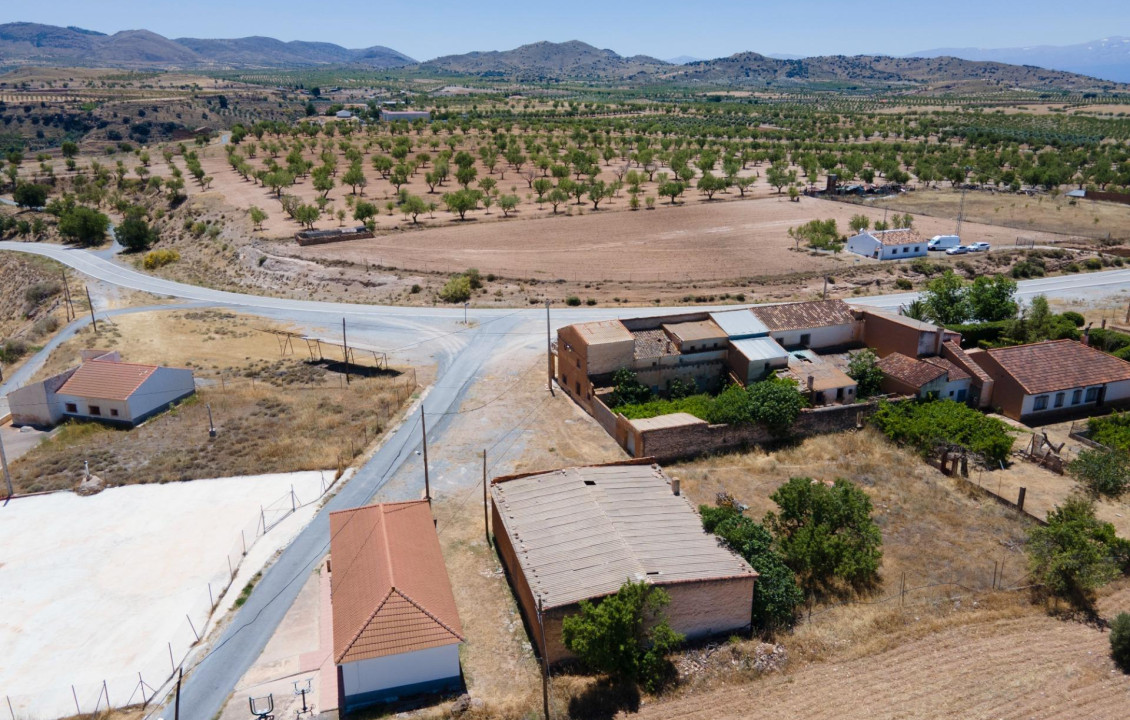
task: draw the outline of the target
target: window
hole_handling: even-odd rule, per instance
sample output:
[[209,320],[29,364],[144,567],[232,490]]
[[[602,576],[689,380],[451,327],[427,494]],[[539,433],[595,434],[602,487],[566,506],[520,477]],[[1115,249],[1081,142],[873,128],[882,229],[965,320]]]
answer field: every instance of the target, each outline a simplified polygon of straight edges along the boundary
[[91,405],[89,408],[89,413],[92,415],[101,415],[100,406]]
[[70,413],[77,413],[77,407],[76,403],[65,403],[65,412]]
[[806,333],[801,335],[799,344],[805,346],[809,346],[811,342],[811,335]]
[[1048,405],[1048,395],[1043,395],[1041,396],[1037,396],[1034,401],[1033,410],[1038,411],[1045,410]]
[[116,409],[112,408],[111,410],[110,408],[110,413],[111,417],[118,417],[119,413],[118,409]]
[[1095,402],[1098,398],[1099,393],[1100,389],[1099,387],[1086,388],[1085,402]]
[[958,402],[965,402],[967,397],[967,391],[964,389],[959,390],[956,398]]
[[576,360],[576,366],[579,370],[581,366],[580,360],[578,357]]
[[904,254],[909,252],[909,247],[903,247],[902,251]]
[[1073,391],[1071,404],[1075,405],[1080,403],[1082,395],[1082,390],[1078,389]]
[[1065,393],[1061,392],[1056,394],[1055,398],[1054,407],[1057,408],[1063,407],[1065,399]]
[[914,248],[914,252],[920,252],[920,246],[915,246]]

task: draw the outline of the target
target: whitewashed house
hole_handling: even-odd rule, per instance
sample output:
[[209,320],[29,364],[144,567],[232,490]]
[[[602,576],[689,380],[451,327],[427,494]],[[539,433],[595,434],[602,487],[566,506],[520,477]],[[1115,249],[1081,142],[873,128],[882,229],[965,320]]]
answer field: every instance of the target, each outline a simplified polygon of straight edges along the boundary
[[878,260],[897,260],[925,256],[928,252],[927,241],[912,229],[893,229],[895,230],[875,231],[865,230],[847,240],[846,249],[859,255]]

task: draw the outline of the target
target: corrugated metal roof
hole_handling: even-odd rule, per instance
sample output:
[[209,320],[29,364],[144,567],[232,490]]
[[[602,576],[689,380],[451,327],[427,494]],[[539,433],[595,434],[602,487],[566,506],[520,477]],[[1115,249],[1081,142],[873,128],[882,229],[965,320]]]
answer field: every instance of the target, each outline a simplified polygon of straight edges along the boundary
[[790,354],[774,340],[769,337],[757,337],[730,341],[732,347],[752,362],[762,362],[777,359],[787,358]]
[[430,506],[425,500],[374,505],[330,513],[332,573],[331,578],[332,617],[335,663],[340,664],[457,643],[463,641],[461,624],[433,522]]
[[159,367],[155,365],[146,365],[96,360],[92,360],[82,364],[57,392],[61,394],[103,400],[127,400]]
[[765,336],[769,333],[769,327],[748,309],[711,313],[709,317],[732,339],[739,338]]
[[521,569],[533,593],[548,609],[614,593],[627,581],[647,580],[659,584],[757,575],[741,557],[720,546],[716,538],[703,530],[700,518],[685,498],[672,494],[667,477],[657,465],[614,465],[565,469],[498,482],[490,488],[504,526],[494,531],[508,533]]

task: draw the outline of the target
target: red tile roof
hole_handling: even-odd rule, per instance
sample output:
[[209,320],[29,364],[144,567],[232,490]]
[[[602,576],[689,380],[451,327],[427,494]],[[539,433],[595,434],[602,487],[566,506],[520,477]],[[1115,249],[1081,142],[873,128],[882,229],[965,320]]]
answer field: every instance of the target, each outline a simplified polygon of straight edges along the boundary
[[1073,340],[1066,339],[987,350],[987,354],[1021,385],[1027,394],[1037,394],[1130,380],[1130,363],[1112,356]]
[[897,246],[919,244],[924,242],[922,238],[915,230],[906,228],[901,228],[883,231],[872,231],[869,233],[883,245],[888,246]]
[[958,342],[947,340],[944,346],[953,355],[956,365],[971,375],[976,377],[982,383],[991,380],[991,377],[973,360],[972,356],[967,353],[960,346]]
[[919,388],[945,375],[948,371],[942,367],[915,359],[900,353],[895,352],[888,355],[880,360],[876,365],[883,373],[912,387]]
[[126,400],[157,370],[158,366],[94,360],[83,363],[56,393],[105,400]]
[[771,331],[784,331],[840,325],[853,323],[855,319],[850,307],[841,300],[802,302],[756,307],[750,309]]
[[948,373],[948,381],[952,382],[971,378],[968,372],[953,362],[947,359],[939,357],[922,358],[922,361],[943,369]]
[[461,624],[434,525],[430,506],[425,500],[367,506],[330,514],[334,657],[337,664],[346,663],[458,643],[463,640]]

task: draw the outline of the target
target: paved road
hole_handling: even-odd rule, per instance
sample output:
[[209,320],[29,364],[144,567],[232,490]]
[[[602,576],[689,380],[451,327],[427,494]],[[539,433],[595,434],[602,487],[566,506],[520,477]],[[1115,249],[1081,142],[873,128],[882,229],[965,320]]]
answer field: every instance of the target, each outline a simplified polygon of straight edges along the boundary
[[[457,407],[476,375],[509,336],[544,334],[544,311],[539,309],[472,309],[472,326],[462,326],[462,308],[380,306],[308,301],[241,294],[182,284],[146,275],[106,257],[55,245],[0,242],[0,249],[27,252],[50,257],[100,281],[132,289],[206,304],[225,305],[290,322],[333,328],[344,316],[363,341],[382,345],[402,357],[431,357],[438,365],[437,379],[422,404],[428,415],[437,416]],[[181,709],[186,720],[210,720],[219,712],[233,688],[260,653],[295,598],[307,575],[328,549],[328,512],[360,505],[374,496],[420,444],[419,411],[415,411],[267,570],[250,597],[184,686]],[[1075,298],[1130,288],[1130,269],[1021,282],[1020,295],[1026,298],[1038,294]],[[665,308],[598,309],[580,308],[554,311],[554,325],[619,316],[665,313]],[[914,299],[914,292],[895,295],[852,299],[853,303],[894,310]],[[439,439],[447,425],[442,421],[429,429],[429,438]]]

